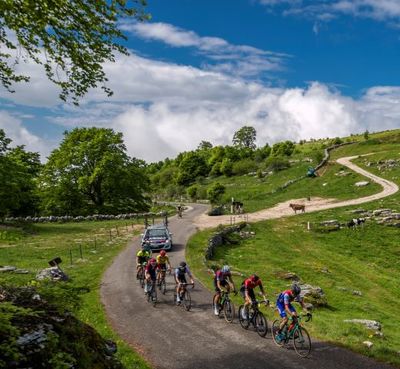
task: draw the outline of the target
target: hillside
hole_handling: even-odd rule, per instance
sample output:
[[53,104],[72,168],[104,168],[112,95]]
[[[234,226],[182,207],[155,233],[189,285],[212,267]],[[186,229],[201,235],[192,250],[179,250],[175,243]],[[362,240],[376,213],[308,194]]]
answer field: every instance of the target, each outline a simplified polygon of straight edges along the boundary
[[[397,277],[400,273],[400,250],[398,242],[400,231],[400,193],[386,198],[356,206],[340,208],[264,221],[250,224],[247,231],[256,235],[241,240],[238,244],[221,246],[213,259],[203,265],[204,250],[213,231],[209,230],[198,233],[190,240],[187,253],[191,265],[200,279],[211,288],[212,283],[208,270],[213,264],[229,264],[237,272],[245,276],[255,272],[260,275],[272,300],[279,292],[289,286],[291,282],[283,278],[288,272],[295,273],[303,283],[321,287],[328,302],[327,306],[315,308],[313,324],[307,326],[311,331],[313,337],[347,347],[368,356],[400,366],[399,350],[400,338],[395,319],[400,313],[397,302],[400,298]],[[372,154],[353,160],[357,165],[379,176],[400,184],[400,131],[373,134],[370,140],[339,148],[332,152],[332,160],[344,156]],[[370,330],[359,324],[344,322],[353,319],[367,319],[381,323],[381,330]],[[351,186],[342,178],[334,182],[336,189],[349,187],[347,197],[358,197],[359,193],[350,191]],[[300,197],[293,184],[284,191],[283,201]],[[348,228],[347,224],[353,217],[366,217],[364,227]],[[314,195],[322,197],[327,195],[315,189]],[[324,226],[323,222],[334,222],[339,226]],[[372,341],[373,347],[367,348],[363,341]],[[277,315],[267,310],[270,319]],[[244,277],[235,277],[238,284]],[[313,182],[322,178],[306,179]],[[270,203],[277,202],[275,195],[273,199]],[[311,230],[306,229],[309,222]]]

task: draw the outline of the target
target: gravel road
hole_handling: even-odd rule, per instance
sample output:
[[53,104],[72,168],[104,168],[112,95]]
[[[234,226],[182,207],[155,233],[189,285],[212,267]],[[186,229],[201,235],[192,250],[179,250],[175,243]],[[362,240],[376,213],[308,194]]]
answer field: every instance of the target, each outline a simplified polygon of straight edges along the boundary
[[[300,359],[292,349],[279,348],[273,342],[269,333],[266,338],[260,338],[253,330],[244,331],[236,320],[231,325],[213,315],[211,309],[212,293],[197,282],[194,289],[190,290],[193,304],[192,310],[188,312],[173,303],[173,280],[171,276],[167,277],[167,292],[165,296],[159,294],[159,302],[155,308],[146,302],[143,290],[135,279],[135,255],[139,245],[139,239],[135,237],[125,250],[117,256],[104,275],[101,287],[101,298],[110,322],[117,333],[129,344],[143,355],[154,368],[171,369],[215,369],[224,368],[239,369],[274,368],[345,369],[384,369],[393,367],[372,360],[344,349],[322,342],[313,342],[313,351],[308,359]],[[184,214],[182,219],[175,217],[170,218],[170,228],[173,234],[174,249],[169,253],[173,267],[184,259],[185,246],[188,239],[197,229],[216,225],[221,222],[213,217],[213,223],[208,219],[206,223],[202,222],[206,206],[197,204],[190,207]],[[307,204],[307,211],[322,209],[353,204],[351,200],[339,203],[319,203],[316,199],[314,208]],[[378,196],[385,192],[386,196],[397,191],[396,185],[388,181],[379,179],[384,189]],[[262,214],[269,215],[268,210],[250,215],[248,221],[259,220]],[[291,214],[286,207],[282,207],[282,212],[277,212],[282,216]],[[348,165],[346,158],[342,158],[341,164]],[[368,173],[369,178],[379,181]],[[368,201],[373,201],[372,197],[368,196]]]

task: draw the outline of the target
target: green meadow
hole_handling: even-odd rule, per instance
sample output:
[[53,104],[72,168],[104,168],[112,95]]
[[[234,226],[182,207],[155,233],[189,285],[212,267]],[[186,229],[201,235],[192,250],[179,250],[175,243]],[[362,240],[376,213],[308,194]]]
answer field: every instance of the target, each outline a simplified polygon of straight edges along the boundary
[[[321,222],[335,219],[344,224],[357,215],[351,212],[357,207],[347,207],[265,221],[249,225],[247,230],[256,233],[253,237],[242,239],[239,243],[219,247],[212,261],[204,263],[204,251],[208,240],[215,230],[209,230],[198,233],[190,239],[187,251],[187,257],[196,275],[211,289],[212,280],[209,268],[214,264],[220,265],[227,264],[231,265],[234,271],[243,275],[234,277],[237,284],[252,273],[257,273],[261,276],[270,299],[275,300],[278,293],[290,286],[290,282],[280,277],[286,272],[293,272],[305,283],[323,288],[329,306],[315,309],[312,323],[307,323],[307,327],[314,339],[322,340],[346,347],[381,361],[400,365],[400,331],[396,320],[400,313],[399,303],[400,299],[399,279],[400,271],[400,228],[379,224],[373,219],[368,219],[364,226],[354,230],[344,227],[338,230],[329,232],[318,224]],[[355,159],[355,163],[376,174],[400,184],[400,164],[392,168],[379,168],[378,161],[400,158],[399,136],[393,135],[388,139],[387,134],[384,141],[361,142],[357,144],[340,148],[332,153],[332,158],[352,155],[373,154]],[[400,213],[400,193],[375,202],[359,205],[356,209],[372,210],[388,208]],[[348,319],[367,319],[379,321],[382,325],[383,338],[361,325],[343,322]],[[325,175],[319,180],[328,182],[333,187],[329,197],[344,198],[350,195],[350,191],[342,197],[331,194],[339,193],[344,181],[331,182]],[[301,193],[301,188],[296,192],[294,183],[280,200],[285,200],[298,197],[297,193]],[[271,321],[278,316],[271,308],[265,311]],[[369,349],[362,343],[370,340],[374,346]],[[325,197],[329,195],[316,191],[315,196]],[[311,230],[307,230],[307,222],[311,222]],[[235,303],[241,303],[241,299],[236,297]]]

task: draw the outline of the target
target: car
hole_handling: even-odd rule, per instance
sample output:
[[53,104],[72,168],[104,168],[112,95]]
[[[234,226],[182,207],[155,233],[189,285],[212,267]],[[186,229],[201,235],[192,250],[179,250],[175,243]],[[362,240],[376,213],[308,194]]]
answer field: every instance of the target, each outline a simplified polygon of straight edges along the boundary
[[142,241],[141,239],[142,247],[145,245],[150,245],[151,250],[171,250],[172,246],[172,233],[170,233],[167,227],[163,225],[155,225],[147,227],[145,231],[142,235]]

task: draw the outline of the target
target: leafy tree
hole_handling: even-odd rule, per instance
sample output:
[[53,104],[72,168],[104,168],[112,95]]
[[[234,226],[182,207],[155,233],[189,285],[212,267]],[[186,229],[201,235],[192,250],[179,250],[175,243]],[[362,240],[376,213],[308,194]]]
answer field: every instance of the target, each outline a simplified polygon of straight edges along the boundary
[[207,196],[210,201],[212,204],[216,204],[221,198],[222,196],[225,192],[225,186],[224,186],[218,182],[217,182],[208,188],[207,192]]
[[233,172],[232,170],[233,168],[233,163],[227,158],[225,158],[222,162],[220,166],[220,172],[224,175],[228,177],[232,176]]
[[202,140],[198,146],[198,150],[207,150],[212,149],[213,145],[209,142],[208,141]]
[[206,162],[203,156],[196,152],[186,152],[179,164],[179,174],[177,179],[177,183],[182,185],[186,185],[192,182],[199,176],[206,176],[208,173],[208,167]]
[[256,162],[261,162],[265,160],[266,158],[270,156],[271,152],[271,148],[268,143],[264,146],[265,147],[255,149],[254,158]]
[[99,213],[103,212],[110,213],[144,210],[148,208],[143,192],[148,188],[148,180],[145,174],[144,162],[128,157],[121,133],[115,133],[112,129],[94,128],[77,128],[69,132],[64,132],[64,139],[59,148],[52,152],[42,172],[40,184],[40,193],[43,200],[43,208],[47,213],[56,214],[69,214],[74,215],[95,212]]
[[0,6],[0,44],[5,46],[0,53],[0,77],[3,87],[13,93],[12,86],[15,82],[29,81],[29,76],[18,74],[13,67],[22,60],[31,60],[38,64],[43,65],[47,78],[61,88],[60,98],[65,101],[70,95],[75,104],[89,89],[99,85],[109,96],[113,93],[105,84],[107,80],[102,64],[107,61],[114,61],[116,52],[127,54],[127,49],[119,42],[126,39],[119,25],[120,20],[127,18],[133,18],[141,21],[149,18],[144,12],[145,0],[68,0],[58,0],[54,1],[46,0],[25,1],[3,0]]
[[235,175],[242,175],[246,174],[250,172],[253,172],[257,170],[257,165],[253,160],[249,159],[244,159],[237,162],[233,163],[232,169],[232,173]]
[[275,172],[280,171],[286,169],[290,167],[290,163],[289,162],[286,158],[282,157],[276,157],[272,156],[267,159],[266,160],[265,164],[266,170]]
[[369,132],[370,131],[366,130],[363,135],[364,139],[367,140],[369,139]]
[[287,141],[279,142],[274,144],[272,148],[272,152],[273,156],[277,157],[278,156],[291,156],[295,148],[295,144],[292,142],[288,140]]
[[0,216],[3,217],[7,215],[18,216],[33,215],[37,209],[37,199],[34,194],[36,189],[36,178],[41,166],[38,153],[34,153],[25,151],[23,146],[19,146],[15,148],[10,148],[11,139],[7,138],[4,131],[0,129]]
[[197,185],[194,185],[190,186],[187,190],[187,194],[192,200],[196,200],[197,199],[198,191],[198,187]]
[[250,126],[243,126],[242,128],[235,132],[235,133],[233,137],[233,145],[239,148],[244,148],[255,149],[256,147],[255,141],[256,141],[256,129]]

